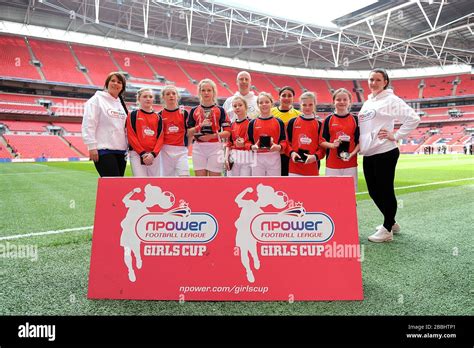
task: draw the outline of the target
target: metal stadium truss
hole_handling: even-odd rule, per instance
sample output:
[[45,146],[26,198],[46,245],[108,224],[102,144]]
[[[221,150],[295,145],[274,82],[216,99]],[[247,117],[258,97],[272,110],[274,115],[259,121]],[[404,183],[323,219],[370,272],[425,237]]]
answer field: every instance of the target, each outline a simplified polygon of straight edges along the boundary
[[27,1],[1,1],[0,21],[12,21],[151,44],[266,64],[316,69],[335,69],[364,70],[379,65],[392,69],[403,68],[415,68],[456,64],[471,64],[474,51],[474,2],[470,0],[390,1],[384,0],[334,20],[336,27],[329,28],[271,16],[221,4],[216,1],[180,0],[31,0]]

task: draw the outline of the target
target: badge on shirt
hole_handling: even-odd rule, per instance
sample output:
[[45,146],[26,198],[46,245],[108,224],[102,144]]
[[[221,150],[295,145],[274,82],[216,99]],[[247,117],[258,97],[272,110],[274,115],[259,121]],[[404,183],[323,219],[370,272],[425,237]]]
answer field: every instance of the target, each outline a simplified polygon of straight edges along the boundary
[[155,132],[151,129],[148,127],[147,127],[143,129],[143,132],[145,136],[154,136],[155,134]]
[[299,141],[301,145],[310,145],[312,143],[312,139],[306,135],[305,134],[301,134],[299,138]]
[[177,127],[177,126],[173,124],[169,126],[168,129],[168,133],[176,133],[179,131],[179,127]]

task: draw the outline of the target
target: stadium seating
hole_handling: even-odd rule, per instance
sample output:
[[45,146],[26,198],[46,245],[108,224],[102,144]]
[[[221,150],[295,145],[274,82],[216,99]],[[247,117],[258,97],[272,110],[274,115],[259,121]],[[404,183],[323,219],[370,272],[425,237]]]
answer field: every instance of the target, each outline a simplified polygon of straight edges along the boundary
[[394,93],[401,98],[410,100],[419,98],[419,87],[420,79],[408,79],[404,80],[391,80],[390,82],[394,90]]
[[30,79],[35,80],[42,80],[36,68],[31,63],[31,58],[25,41],[23,37],[7,36],[0,36],[0,76]]
[[452,81],[454,80],[453,76],[445,76],[447,77],[431,78],[424,78],[425,86],[423,89],[423,98],[427,98],[444,97],[452,95],[452,91],[453,87]]
[[303,88],[309,91],[315,92],[317,96],[317,103],[332,103],[332,97],[327,85],[326,81],[319,79],[312,79],[308,78],[298,77],[297,79],[300,83]]
[[13,146],[20,158],[37,158],[43,156],[47,158],[60,158],[79,157],[79,154],[72,150],[59,136],[49,135],[17,135],[5,134],[4,136],[11,146]]
[[27,95],[18,94],[14,94],[0,93],[0,102],[12,102],[16,103],[33,104],[37,104],[37,100],[41,98],[41,96]]
[[11,153],[7,150],[6,146],[1,142],[0,143],[0,158],[12,158],[12,157]]
[[131,52],[127,52],[114,50],[111,50],[111,54],[115,61],[121,68],[121,70],[126,72],[132,77],[153,80],[154,78],[154,73],[146,63],[143,57],[139,54]]
[[119,70],[118,68],[114,63],[111,58],[109,54],[105,49],[82,45],[72,44],[72,48],[77,57],[79,61],[83,66],[87,68],[87,73],[94,85],[99,86],[103,86],[107,76],[110,72]]
[[470,74],[465,74],[467,75],[463,75],[459,76],[461,82],[457,87],[456,91],[456,95],[460,96],[469,95],[474,95],[474,83],[473,76]]
[[275,99],[276,102],[278,99],[278,91],[275,87],[270,81],[267,77],[267,74],[256,72],[250,72],[252,71],[248,72],[251,74],[252,79],[252,83],[256,88],[256,95],[260,92],[264,91],[271,94]]
[[70,133],[81,133],[81,129],[82,125],[81,123],[70,123],[58,122],[54,122],[53,125],[56,126],[61,127],[65,130]]
[[46,126],[50,125],[49,124],[45,122],[38,122],[18,121],[4,120],[0,120],[0,124],[5,124],[11,132],[47,132]]
[[20,114],[43,115],[48,115],[47,111],[43,106],[39,105],[32,105],[17,103],[10,103],[0,102],[0,113],[9,114]]
[[159,75],[165,77],[165,79],[178,87],[186,88],[191,94],[196,95],[197,86],[191,83],[190,79],[186,75],[181,68],[177,65],[176,61],[168,58],[153,56],[147,56],[145,58],[154,69]]
[[89,85],[83,73],[78,69],[77,64],[67,44],[59,42],[30,39],[29,42],[32,50],[37,59],[42,63],[41,68],[47,81],[65,82],[77,85]]
[[204,64],[184,61],[177,61],[178,66],[180,66],[183,71],[192,79],[190,80],[194,80],[198,83],[201,80],[207,78],[213,79],[213,77],[209,71]]
[[[218,66],[208,65],[208,69],[221,81],[227,84],[227,86],[234,94],[237,90],[237,88],[236,81],[239,70],[235,69],[222,67]],[[220,87],[219,90],[221,89]]]
[[78,136],[64,136],[63,138],[67,141],[81,153],[84,157],[88,157],[89,156],[89,152],[86,145],[83,142],[82,137]]

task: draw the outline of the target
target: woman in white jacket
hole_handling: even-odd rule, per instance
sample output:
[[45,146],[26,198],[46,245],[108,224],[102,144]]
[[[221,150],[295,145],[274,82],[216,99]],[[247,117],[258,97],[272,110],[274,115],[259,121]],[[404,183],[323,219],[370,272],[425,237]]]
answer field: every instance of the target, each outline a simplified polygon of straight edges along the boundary
[[[374,69],[370,74],[368,82],[371,93],[368,99],[363,105],[359,115],[360,139],[359,137],[360,152],[363,156],[363,168],[369,194],[384,217],[384,221],[382,225],[376,227],[376,232],[367,238],[373,242],[387,242],[393,240],[393,233],[400,232],[400,226],[396,223],[397,201],[394,189],[395,168],[399,157],[398,141],[406,136],[417,127],[420,119],[416,112],[401,99],[393,94],[392,90],[388,89],[389,79],[387,72],[383,69]],[[394,126],[396,120],[402,123],[400,127],[395,133]]]
[[126,153],[128,145],[125,127],[128,112],[122,96],[126,86],[126,79],[121,73],[115,72],[111,72],[108,76],[105,82],[105,91],[97,91],[94,96],[85,103],[85,107],[82,125],[82,135],[84,143],[88,147],[90,159],[94,162],[96,169],[101,177],[123,176],[126,168]]

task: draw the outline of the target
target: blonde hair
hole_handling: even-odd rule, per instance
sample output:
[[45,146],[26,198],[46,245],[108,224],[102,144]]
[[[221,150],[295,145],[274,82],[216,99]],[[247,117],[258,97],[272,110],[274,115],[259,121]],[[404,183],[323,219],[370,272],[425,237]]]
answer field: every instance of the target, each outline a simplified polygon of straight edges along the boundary
[[300,104],[303,99],[312,99],[315,105],[316,103],[316,97],[315,93],[308,91],[306,92],[304,92],[300,97]]
[[170,90],[174,90],[176,94],[177,98],[176,103],[178,106],[178,102],[180,98],[181,97],[177,88],[173,85],[165,85],[161,91],[160,96],[160,100],[162,104],[166,104],[165,103],[164,101],[165,93]]
[[213,98],[214,104],[217,104],[217,87],[214,81],[210,79],[206,78],[206,79],[201,80],[198,85],[198,93],[199,99],[202,103],[201,90],[202,86],[205,84],[209,84],[211,87],[213,91],[214,95],[214,100]]
[[262,91],[264,92],[259,93],[259,94],[257,98],[257,104],[259,104],[259,101],[261,97],[265,97],[269,98],[272,104],[274,103],[274,99],[272,95],[270,93],[266,92]]
[[335,97],[336,99],[337,94],[342,93],[346,93],[348,95],[351,105],[352,103],[352,96],[351,92],[344,88],[340,88],[336,90],[335,90],[332,95],[333,102],[335,102]]
[[244,105],[246,110],[248,110],[248,104],[247,102],[243,97],[239,96],[235,96],[232,100],[232,107],[234,102],[234,101],[238,100],[242,101],[242,102]]
[[145,88],[141,88],[137,91],[136,98],[137,105],[140,105],[139,100],[139,99],[143,93],[149,91],[152,95],[154,100],[155,96],[153,90],[151,88],[143,87]]

